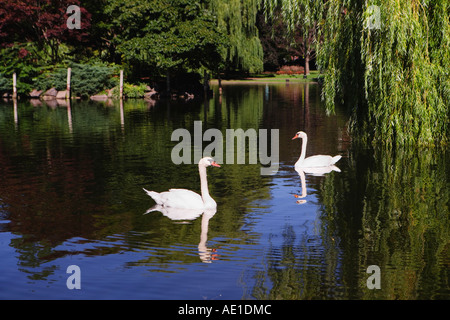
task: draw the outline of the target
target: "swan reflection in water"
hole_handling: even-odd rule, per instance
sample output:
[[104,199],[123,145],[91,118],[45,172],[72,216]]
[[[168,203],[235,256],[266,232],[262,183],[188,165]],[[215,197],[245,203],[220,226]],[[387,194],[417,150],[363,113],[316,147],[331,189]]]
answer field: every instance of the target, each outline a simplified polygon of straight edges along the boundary
[[216,249],[211,249],[206,246],[209,223],[209,220],[214,216],[216,212],[216,208],[210,209],[183,209],[166,207],[158,204],[148,209],[145,213],[146,214],[156,211],[161,212],[165,216],[177,223],[183,223],[190,222],[196,219],[202,215],[200,241],[198,245],[198,253],[200,258],[202,262],[206,263],[210,263],[214,260],[218,260],[218,254],[215,253]]
[[341,171],[337,166],[333,165],[329,166],[323,167],[318,167],[304,168],[297,166],[295,168],[300,177],[301,182],[302,194],[300,195],[294,194],[294,197],[302,200],[297,200],[296,203],[299,204],[303,204],[307,202],[307,200],[303,199],[301,199],[307,197],[307,189],[306,184],[305,173],[312,174],[310,175],[317,176],[323,176],[328,173],[333,172],[331,171],[341,172]]

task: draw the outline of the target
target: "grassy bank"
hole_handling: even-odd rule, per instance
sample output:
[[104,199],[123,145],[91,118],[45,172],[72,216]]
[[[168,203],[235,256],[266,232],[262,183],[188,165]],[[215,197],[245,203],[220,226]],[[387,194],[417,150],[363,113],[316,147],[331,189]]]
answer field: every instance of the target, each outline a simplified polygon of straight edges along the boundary
[[[305,78],[303,74],[275,74],[277,73],[269,74],[268,73],[251,75],[247,77],[234,79],[222,79],[222,83],[239,83],[262,82],[287,82],[285,81],[294,82],[317,82],[321,80],[319,80],[323,75],[318,71],[314,70],[309,72],[311,73]],[[211,79],[211,83],[214,84],[218,83],[218,79]]]

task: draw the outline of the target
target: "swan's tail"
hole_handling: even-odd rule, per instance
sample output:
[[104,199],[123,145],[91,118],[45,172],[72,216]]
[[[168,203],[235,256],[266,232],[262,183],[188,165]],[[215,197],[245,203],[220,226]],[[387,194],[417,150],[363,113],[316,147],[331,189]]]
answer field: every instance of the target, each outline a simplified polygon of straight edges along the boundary
[[144,214],[147,214],[151,212],[157,211],[161,212],[161,210],[162,206],[157,204],[147,210]]
[[337,172],[341,172],[341,171],[337,166],[333,165],[332,166],[332,170]]
[[339,161],[342,157],[341,155],[337,155],[337,156],[332,157],[332,161],[331,164],[334,164]]
[[153,191],[149,191],[144,188],[143,189],[147,194],[148,195],[159,205],[163,205],[161,204],[163,203],[159,193]]

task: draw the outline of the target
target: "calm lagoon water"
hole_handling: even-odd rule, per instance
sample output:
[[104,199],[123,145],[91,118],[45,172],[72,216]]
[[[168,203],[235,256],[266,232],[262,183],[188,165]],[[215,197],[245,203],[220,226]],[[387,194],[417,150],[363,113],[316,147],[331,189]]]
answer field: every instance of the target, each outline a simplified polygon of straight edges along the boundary
[[[127,100],[123,102],[72,101],[71,105],[26,101],[0,102],[0,299],[185,299],[204,300],[241,299],[450,299],[449,282],[450,245],[449,210],[450,165],[448,150],[380,150],[355,144],[347,132],[348,116],[340,110],[328,116],[320,99],[320,89],[317,84],[273,83],[225,84],[222,97],[216,93],[212,99],[194,102]],[[195,121],[201,121],[203,132],[211,128],[219,129],[225,138],[226,129],[279,129],[279,158],[277,174],[266,176],[260,175],[261,163],[249,164],[247,148],[245,164],[222,164],[221,168],[208,168],[209,190],[218,205],[217,211],[191,219],[175,220],[159,212],[144,213],[155,203],[141,189],[161,191],[174,187],[200,191],[197,164],[174,164],[170,155],[177,141],[170,141],[174,129],[185,128],[194,134]],[[343,155],[338,164],[340,170],[321,175],[307,173],[303,176],[293,169],[301,150],[301,141],[291,139],[299,129],[309,133],[307,155],[318,154]],[[81,289],[67,289],[67,268],[72,265],[80,267]],[[370,264],[380,267],[380,289],[369,289],[366,282],[372,274],[366,272]]]

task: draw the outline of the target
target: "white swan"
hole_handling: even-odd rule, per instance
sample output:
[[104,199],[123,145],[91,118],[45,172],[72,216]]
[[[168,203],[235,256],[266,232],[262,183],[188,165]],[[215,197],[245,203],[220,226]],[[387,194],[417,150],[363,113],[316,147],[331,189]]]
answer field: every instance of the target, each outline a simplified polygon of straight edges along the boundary
[[[201,197],[199,194],[187,189],[170,189],[167,191],[159,193],[153,191],[149,191],[143,188],[146,193],[155,201],[157,206],[173,208],[194,210],[195,211],[199,209],[212,209],[217,207],[217,205],[213,198],[209,194],[207,180],[206,167],[210,166],[221,167],[210,157],[205,157],[200,160],[198,164],[201,186]],[[194,213],[195,216],[198,213]]]
[[291,139],[302,138],[303,140],[302,145],[302,149],[300,157],[296,163],[295,162],[295,167],[306,168],[325,167],[329,167],[331,166],[341,159],[341,154],[333,157],[328,155],[318,155],[312,156],[305,158],[307,142],[307,135],[304,131],[300,131]]

